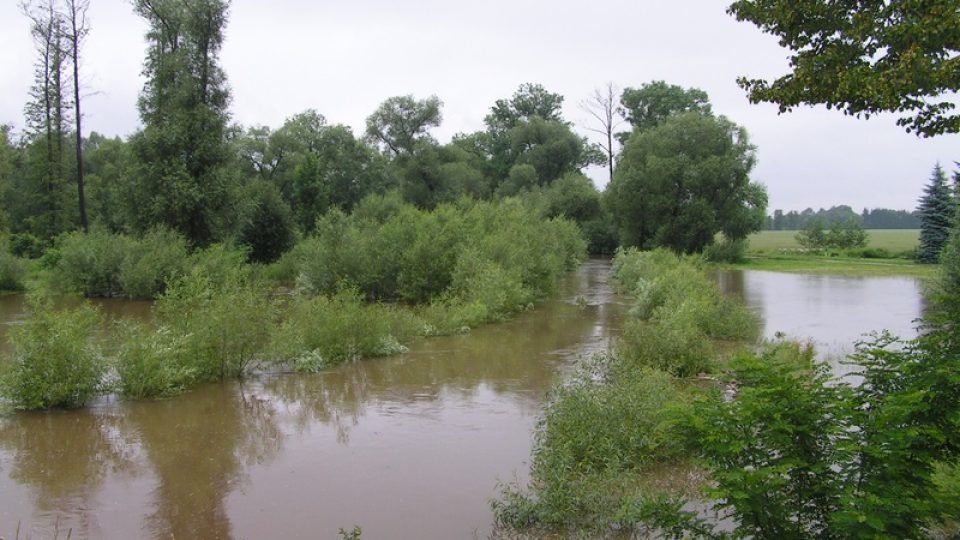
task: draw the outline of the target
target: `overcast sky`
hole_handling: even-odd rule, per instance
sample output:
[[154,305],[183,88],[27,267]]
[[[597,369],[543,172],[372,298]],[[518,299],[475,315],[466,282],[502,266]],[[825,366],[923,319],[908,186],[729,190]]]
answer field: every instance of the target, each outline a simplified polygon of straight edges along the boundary
[[[388,96],[412,94],[420,98],[435,94],[444,102],[442,126],[432,133],[443,143],[456,133],[483,129],[483,118],[496,99],[510,96],[522,82],[535,82],[565,96],[564,116],[586,135],[587,116],[576,105],[609,80],[622,88],[656,80],[706,90],[716,111],[748,129],[760,159],[752,177],[768,186],[770,209],[798,210],[844,204],[855,207],[913,209],[934,164],[939,161],[950,171],[960,156],[958,135],[921,139],[905,133],[889,115],[861,121],[823,108],[807,108],[780,116],[773,105],[751,105],[735,82],[736,76],[774,77],[785,73],[787,54],[772,37],[724,13],[729,0],[590,0],[487,0],[483,2],[452,0],[355,0],[349,3],[306,0],[233,0],[221,58],[232,92],[232,119],[244,125],[263,124],[276,128],[289,116],[312,107],[333,123],[350,124],[359,135],[366,117]],[[127,0],[91,0],[91,32],[83,54],[87,93],[84,131],[126,136],[139,128],[136,99],[142,85],[145,23],[134,15]],[[34,57],[27,23],[14,0],[0,0],[0,122],[23,128],[22,112],[31,82]],[[589,171],[601,187],[606,179],[606,170]]]

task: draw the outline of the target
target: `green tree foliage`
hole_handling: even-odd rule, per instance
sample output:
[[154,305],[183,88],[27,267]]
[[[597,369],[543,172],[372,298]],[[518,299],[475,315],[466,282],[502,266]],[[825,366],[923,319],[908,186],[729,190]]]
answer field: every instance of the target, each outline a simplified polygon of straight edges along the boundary
[[89,205],[90,221],[97,227],[106,229],[112,232],[123,232],[129,230],[129,224],[135,220],[127,214],[135,209],[124,203],[127,192],[126,185],[134,174],[136,165],[129,145],[118,137],[108,138],[93,131],[84,142],[85,148],[84,155],[86,176],[87,198]]
[[919,246],[917,254],[917,261],[923,263],[937,263],[942,250],[946,243],[952,227],[957,209],[957,205],[953,198],[943,170],[938,163],[933,169],[929,184],[925,187],[923,196],[919,200],[918,212],[921,220]]
[[485,123],[492,132],[501,133],[508,131],[516,126],[522,121],[528,121],[535,117],[548,121],[566,123],[562,116],[561,110],[564,99],[561,95],[550,92],[541,85],[532,83],[523,83],[517,90],[510,99],[500,99],[496,101],[490,112],[485,118]]
[[239,242],[249,249],[249,258],[252,262],[267,263],[273,262],[293,246],[295,239],[295,224],[289,207],[283,200],[277,187],[269,182],[259,180],[253,182],[244,188],[242,197],[248,206],[239,231]]
[[632,126],[636,130],[645,131],[657,126],[665,119],[674,114],[691,111],[706,115],[711,114],[711,106],[706,92],[695,88],[686,89],[677,85],[670,85],[661,80],[647,83],[638,88],[625,88],[621,95],[621,102],[620,112]]
[[853,220],[845,221],[833,221],[827,230],[820,218],[815,218],[808,221],[801,231],[795,235],[796,241],[805,248],[811,250],[834,249],[851,249],[865,247],[867,242],[867,233],[859,223]]
[[[494,187],[499,188],[505,181],[509,184],[501,193],[515,193],[528,183],[517,183],[518,178],[510,178],[513,166],[528,164],[535,168],[539,185],[546,185],[568,172],[578,171],[587,165],[604,163],[606,158],[601,149],[588,143],[585,138],[576,135],[561,114],[563,96],[547,91],[542,85],[527,83],[521,85],[510,99],[497,100],[485,120],[487,131],[474,136],[471,141],[478,150],[486,156],[486,174],[493,179]],[[522,180],[530,180],[526,174]]]
[[229,219],[229,181],[225,174],[230,154],[225,137],[229,96],[224,73],[218,63],[229,2],[225,0],[135,0],[135,12],[146,20],[148,49],[144,67],[146,83],[139,99],[139,109],[144,128],[130,139],[138,164],[137,172],[128,186],[127,199],[135,230],[145,230],[160,223],[182,233],[194,245],[205,245],[225,235],[223,219]]
[[767,200],[764,186],[750,181],[749,174],[755,162],[754,148],[748,141],[746,131],[725,118],[688,112],[668,117],[658,126],[649,130],[635,132],[625,146],[614,179],[607,191],[607,202],[619,230],[621,242],[625,245],[647,248],[666,246],[677,252],[695,253],[713,242],[717,231],[734,240],[742,239],[762,226]]
[[11,350],[4,363],[0,364],[0,395],[18,409],[27,410],[81,407],[96,396],[102,385],[102,380],[106,366],[93,338],[101,323],[101,314],[89,305],[74,309],[57,311],[45,300],[33,298],[30,305],[31,317],[23,324],[11,328],[7,336]]
[[558,121],[548,121],[536,116],[528,120],[520,121],[506,133],[510,143],[510,154],[513,158],[513,166],[525,164],[533,166],[536,171],[538,181],[542,184],[548,184],[568,173],[576,172],[590,164],[599,164],[604,162],[604,157],[582,137],[575,134],[568,125]]
[[19,203],[25,203],[22,216],[16,216],[17,228],[47,239],[69,228],[71,221],[63,214],[67,204],[68,163],[66,151],[68,143],[70,101],[67,92],[66,70],[69,62],[69,35],[67,21],[55,2],[27,2],[22,3],[22,9],[31,22],[31,29],[37,60],[35,64],[34,83],[30,90],[31,99],[24,108],[28,131],[27,137],[31,151],[29,155],[29,166],[21,178],[23,182],[18,190],[27,189],[31,193],[23,194]]
[[386,161],[362,141],[355,138],[349,127],[341,125],[328,125],[325,118],[314,110],[307,110],[288,119],[279,129],[272,131],[267,127],[251,127],[231,140],[231,144],[240,161],[240,168],[242,176],[257,178],[275,184],[292,211],[295,220],[302,230],[311,231],[317,218],[333,206],[348,212],[366,193],[383,190],[387,182]]
[[366,120],[366,137],[368,141],[394,156],[412,153],[417,145],[424,142],[434,142],[428,133],[430,128],[439,126],[442,120],[441,108],[443,103],[434,95],[419,101],[411,95],[387,98]]
[[781,45],[792,52],[790,59],[791,72],[771,82],[743,77],[737,81],[747,91],[752,102],[769,102],[778,104],[782,113],[802,104],[823,104],[852,115],[870,115],[887,111],[903,113],[897,124],[924,136],[960,132],[960,115],[952,113],[956,105],[945,95],[960,88],[960,72],[956,68],[960,39],[960,14],[955,0],[938,0],[916,3],[847,0],[839,2],[822,0],[800,3],[784,0],[737,0],[728,9],[738,20],[751,22],[779,39]]

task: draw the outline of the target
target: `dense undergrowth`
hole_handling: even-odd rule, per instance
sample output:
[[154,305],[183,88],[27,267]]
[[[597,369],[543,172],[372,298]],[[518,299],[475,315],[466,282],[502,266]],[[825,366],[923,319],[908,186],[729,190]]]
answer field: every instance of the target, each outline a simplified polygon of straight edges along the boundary
[[374,195],[362,201],[350,216],[334,210],[319,219],[315,234],[305,238],[276,263],[268,267],[246,264],[246,253],[220,244],[190,253],[182,237],[161,229],[137,239],[103,232],[65,235],[44,257],[37,282],[43,292],[31,293],[31,298],[47,297],[51,292],[71,292],[89,296],[156,298],[152,323],[118,322],[103,332],[102,316],[92,306],[63,310],[50,301],[31,300],[29,322],[10,331],[11,352],[0,366],[0,396],[15,410],[81,406],[100,393],[116,392],[127,398],[170,395],[201,383],[241,377],[258,368],[314,371],[353,360],[401,353],[409,342],[423,336],[461,332],[480,324],[500,320],[526,308],[552,291],[558,279],[582,260],[586,247],[578,226],[561,218],[548,218],[514,198],[495,202],[462,201],[422,211],[391,195]]
[[[557,389],[536,432],[530,486],[506,486],[493,505],[499,527],[595,537],[624,532],[670,538],[920,538],[952,534],[960,514],[956,498],[960,386],[956,329],[931,322],[919,339],[903,343],[883,333],[860,345],[851,360],[862,380],[836,379],[808,348],[787,341],[751,347],[717,346],[719,339],[750,343],[757,327],[744,307],[720,296],[699,273],[697,259],[680,259],[666,252],[618,252],[614,265],[617,287],[637,298],[624,334],[612,353],[585,361],[571,382]],[[680,471],[667,483],[657,481],[659,471]]]

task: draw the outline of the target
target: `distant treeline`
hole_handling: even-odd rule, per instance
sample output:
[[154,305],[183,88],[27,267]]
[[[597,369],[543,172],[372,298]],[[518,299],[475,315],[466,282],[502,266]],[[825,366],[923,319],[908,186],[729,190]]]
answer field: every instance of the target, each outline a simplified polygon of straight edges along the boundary
[[810,220],[818,219],[826,226],[835,222],[854,222],[866,229],[920,229],[920,218],[917,211],[896,210],[881,208],[871,210],[866,208],[858,214],[850,206],[840,205],[825,209],[815,210],[808,208],[800,212],[794,211],[784,212],[778,209],[774,211],[773,215],[766,218],[765,230],[801,230]]

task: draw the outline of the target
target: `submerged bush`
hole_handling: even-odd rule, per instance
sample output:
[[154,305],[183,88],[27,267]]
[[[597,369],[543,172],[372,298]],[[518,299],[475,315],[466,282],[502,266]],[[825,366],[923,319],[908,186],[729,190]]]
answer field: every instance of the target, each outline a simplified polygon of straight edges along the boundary
[[183,368],[191,372],[198,381],[204,382],[243,377],[262,353],[269,339],[271,328],[275,322],[276,306],[267,289],[261,284],[249,280],[240,269],[234,269],[232,274],[211,275],[207,269],[197,265],[185,276],[172,285],[156,304],[157,324],[168,327],[178,342],[182,342]]
[[[650,369],[641,369],[628,378],[613,382],[605,377],[576,377],[573,383],[557,388],[536,431],[530,493],[512,487],[504,489],[499,500],[492,504],[498,525],[514,528],[537,527],[562,527],[603,528],[617,513],[626,498],[644,490],[634,477],[648,468],[690,458],[692,450],[685,439],[677,436],[678,426],[691,411],[693,387],[683,388],[666,373]],[[620,363],[617,357],[602,357],[591,360],[601,364],[601,371],[606,371]]]
[[[548,219],[513,199],[496,202],[477,202],[461,200],[454,204],[441,204],[431,211],[421,210],[390,197],[372,196],[360,202],[354,214],[349,216],[334,208],[318,220],[314,236],[304,239],[271,270],[271,276],[286,280],[288,285],[297,284],[314,293],[332,294],[345,287],[356,287],[367,299],[394,300],[419,304],[440,303],[472,304],[486,292],[467,299],[461,295],[468,291],[462,275],[466,264],[460,260],[466,256],[502,274],[494,279],[510,281],[506,296],[514,296],[519,286],[531,299],[549,294],[559,277],[582,259],[586,245],[575,224],[564,219]],[[499,304],[513,300],[495,297],[482,308],[495,315],[509,311]],[[475,282],[473,293],[484,287]]]
[[416,337],[424,335],[426,331],[424,322],[407,310],[380,304],[366,304],[355,290],[344,290],[332,296],[298,296],[286,314],[285,319],[276,329],[272,337],[271,351],[274,361],[291,366],[298,371],[315,371],[358,359],[391,355],[406,351],[404,344]]
[[85,304],[78,308],[57,311],[47,302],[37,298],[30,298],[30,317],[21,325],[12,327],[6,336],[12,350],[4,362],[0,385],[0,394],[17,409],[26,410],[81,407],[95,397],[100,389],[106,365],[93,338],[102,322],[101,314],[92,306]]
[[116,366],[118,377],[117,389],[123,397],[134,399],[175,394],[186,389],[197,379],[199,369],[189,363],[187,353],[190,336],[174,333],[169,327],[163,326],[155,330],[138,323],[125,322],[116,328],[116,339],[119,344],[116,356]]
[[745,255],[748,244],[748,240],[744,239],[732,240],[724,237],[720,242],[715,242],[709,245],[704,249],[703,254],[704,258],[708,261],[716,263],[741,263],[745,261]]

